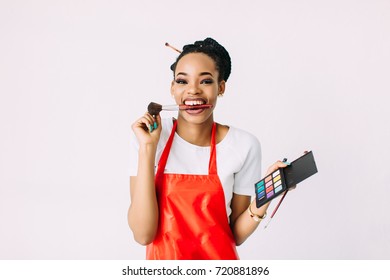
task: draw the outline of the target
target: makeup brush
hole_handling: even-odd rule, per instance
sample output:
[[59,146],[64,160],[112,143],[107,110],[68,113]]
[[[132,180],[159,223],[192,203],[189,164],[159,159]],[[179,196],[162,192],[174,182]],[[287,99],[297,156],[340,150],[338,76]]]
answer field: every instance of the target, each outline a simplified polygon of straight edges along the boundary
[[[271,215],[270,219],[269,220],[265,226],[264,225],[264,229],[266,229],[272,220],[274,216],[279,208],[285,197],[287,195],[288,189],[287,189],[280,200],[276,207]],[[282,162],[286,164],[286,162],[289,166],[289,163],[287,163],[287,158],[284,158]]]
[[156,115],[160,113],[163,110],[169,111],[188,110],[188,109],[192,110],[201,109],[205,109],[213,107],[214,106],[210,104],[192,105],[161,105],[157,103],[151,102],[148,106],[147,108],[148,112],[152,115]]
[[165,46],[166,46],[174,50],[179,53],[181,53],[181,51],[176,48],[172,46],[168,43],[166,41]]
[[279,207],[287,194],[288,190],[286,190],[279,202],[271,215],[270,219],[269,220],[265,226],[264,227],[265,230],[269,225],[272,220],[272,219],[276,213],[279,208]]

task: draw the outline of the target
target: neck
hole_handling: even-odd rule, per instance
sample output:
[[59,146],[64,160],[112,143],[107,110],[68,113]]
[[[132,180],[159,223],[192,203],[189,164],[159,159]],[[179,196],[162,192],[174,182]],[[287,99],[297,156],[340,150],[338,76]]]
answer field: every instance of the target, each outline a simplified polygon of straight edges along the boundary
[[212,127],[214,122],[212,116],[205,122],[199,124],[187,122],[185,119],[179,117],[177,121],[177,127],[176,132],[181,138],[190,143],[194,145],[201,146],[210,146]]

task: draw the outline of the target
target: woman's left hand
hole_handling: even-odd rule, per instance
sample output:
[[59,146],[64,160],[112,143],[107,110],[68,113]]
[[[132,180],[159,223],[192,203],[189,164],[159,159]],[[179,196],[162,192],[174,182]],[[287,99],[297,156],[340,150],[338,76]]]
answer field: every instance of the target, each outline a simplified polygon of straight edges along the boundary
[[286,163],[279,160],[280,161],[275,162],[273,165],[269,166],[266,173],[264,177],[265,177],[272,173],[280,168],[284,168],[289,165],[287,164]]
[[[280,168],[284,168],[290,164],[286,161],[287,159],[282,160],[284,161],[278,161],[276,162],[268,168],[268,169],[265,176],[264,177],[268,176],[270,174]],[[296,187],[296,185],[291,187],[290,186],[289,190],[295,189]],[[307,154],[309,152],[305,150],[303,154]]]

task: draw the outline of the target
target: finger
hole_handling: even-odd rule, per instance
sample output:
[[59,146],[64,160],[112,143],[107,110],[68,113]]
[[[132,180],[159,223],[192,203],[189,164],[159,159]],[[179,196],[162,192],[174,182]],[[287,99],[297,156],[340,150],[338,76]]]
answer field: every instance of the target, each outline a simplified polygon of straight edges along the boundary
[[277,170],[280,168],[283,168],[289,165],[286,164],[281,161],[280,160],[276,162],[269,167],[266,173],[266,175],[268,175]]
[[152,133],[154,131],[158,129],[159,125],[158,124],[158,120],[157,122],[158,115],[156,116],[157,115],[152,115],[148,112],[146,112],[145,115],[145,117],[149,122],[148,128],[150,133]]
[[150,120],[146,117],[144,116],[140,118],[133,124],[132,129],[135,130],[139,128],[141,128],[145,130],[149,130],[150,126]]
[[289,165],[289,162],[285,161],[280,161],[280,160],[274,163],[274,166],[276,166],[278,170],[278,168],[283,168]]
[[155,118],[158,124],[160,125],[161,123],[161,117],[159,114],[155,116]]
[[159,114],[155,116],[154,121],[154,129],[157,130],[161,130],[162,128],[161,122],[161,118]]
[[151,133],[156,130],[161,130],[161,119],[159,115],[160,114],[155,115],[151,115],[151,114],[147,112],[146,111],[145,116],[149,121],[150,125],[149,128],[149,132]]
[[150,114],[151,113],[146,112],[144,116],[149,122],[152,126],[155,121],[155,117]]

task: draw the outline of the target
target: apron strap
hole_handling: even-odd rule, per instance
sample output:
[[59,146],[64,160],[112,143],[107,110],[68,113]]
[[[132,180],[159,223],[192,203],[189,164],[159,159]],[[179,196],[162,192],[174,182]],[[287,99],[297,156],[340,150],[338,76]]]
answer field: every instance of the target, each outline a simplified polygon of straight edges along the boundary
[[215,122],[213,123],[211,139],[210,151],[209,170],[209,174],[217,174],[217,169],[216,150],[216,124]]
[[[169,155],[170,150],[172,145],[177,126],[177,122],[175,119],[174,121],[172,130],[165,147],[159,161],[157,169],[156,177],[158,177],[165,173],[164,172]],[[216,150],[216,124],[215,122],[213,123],[210,147],[209,173],[210,174],[217,174]]]
[[169,154],[173,141],[177,125],[177,121],[175,119],[173,122],[173,127],[170,135],[164,149],[159,161],[156,176],[156,181],[160,178],[157,178],[161,176],[165,173],[164,172]]

